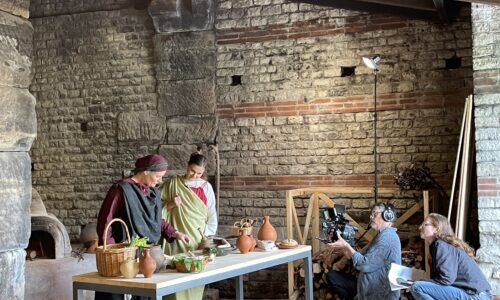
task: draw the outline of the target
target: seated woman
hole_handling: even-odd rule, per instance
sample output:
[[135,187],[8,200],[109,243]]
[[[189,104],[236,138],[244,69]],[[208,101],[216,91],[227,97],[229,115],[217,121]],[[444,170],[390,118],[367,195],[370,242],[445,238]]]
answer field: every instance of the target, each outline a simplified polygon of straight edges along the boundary
[[[207,162],[206,157],[201,154],[196,152],[191,155],[187,165],[186,174],[177,176],[168,180],[160,187],[163,204],[163,218],[179,230],[188,234],[192,239],[190,244],[180,243],[175,241],[172,243],[164,243],[164,250],[165,254],[170,255],[187,252],[198,248],[202,238],[200,230],[207,236],[216,234],[218,224],[216,210],[215,197],[212,186],[206,181],[201,178],[205,170]],[[203,286],[178,293],[168,299],[187,299],[191,300],[202,299],[203,290]]]
[[416,300],[439,299],[467,299],[488,300],[492,298],[490,292],[491,288],[485,277],[479,268],[475,261],[474,250],[467,244],[456,237],[447,218],[439,214],[431,213],[424,221],[420,227],[420,234],[421,238],[430,243],[431,269],[431,279],[416,281],[410,288],[411,293]]

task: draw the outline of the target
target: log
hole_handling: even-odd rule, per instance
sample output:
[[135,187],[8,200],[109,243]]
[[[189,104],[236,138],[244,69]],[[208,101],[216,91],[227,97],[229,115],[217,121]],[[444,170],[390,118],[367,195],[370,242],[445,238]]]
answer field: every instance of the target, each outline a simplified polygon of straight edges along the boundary
[[316,274],[321,273],[322,271],[322,269],[321,264],[317,263],[313,263],[312,268],[313,273]]

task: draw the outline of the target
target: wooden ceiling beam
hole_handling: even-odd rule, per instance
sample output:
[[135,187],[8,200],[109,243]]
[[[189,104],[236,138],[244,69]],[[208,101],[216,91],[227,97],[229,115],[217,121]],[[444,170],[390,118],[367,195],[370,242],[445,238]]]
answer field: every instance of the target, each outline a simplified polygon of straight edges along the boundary
[[408,8],[413,9],[432,11],[435,11],[436,9],[432,0],[407,0],[403,1],[393,0],[359,0],[357,1],[364,2],[373,3],[385,5],[395,6]]
[[456,0],[456,1],[472,3],[488,4],[493,5],[500,5],[500,1],[498,0]]
[[[292,0],[292,2],[305,3],[349,10],[362,11],[376,13],[410,17],[413,18],[440,21],[440,19],[436,8],[433,10],[421,8],[421,9],[399,6],[395,5],[396,1],[382,0],[369,0],[359,1],[351,0],[347,1],[343,0]],[[371,2],[373,1],[386,2],[386,4]],[[401,0],[398,2],[405,2],[405,0]],[[422,0],[423,3],[427,1]],[[431,3],[434,7],[432,0]]]

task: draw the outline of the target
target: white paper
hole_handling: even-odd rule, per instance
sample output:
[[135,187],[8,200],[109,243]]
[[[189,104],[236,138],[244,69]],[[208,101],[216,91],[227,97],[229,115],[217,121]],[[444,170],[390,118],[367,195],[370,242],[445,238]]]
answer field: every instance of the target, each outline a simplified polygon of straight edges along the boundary
[[395,263],[391,263],[391,266],[388,274],[388,278],[390,282],[391,288],[392,291],[396,290],[405,289],[412,285],[410,284],[417,280],[426,278],[426,274],[424,270],[406,267]]

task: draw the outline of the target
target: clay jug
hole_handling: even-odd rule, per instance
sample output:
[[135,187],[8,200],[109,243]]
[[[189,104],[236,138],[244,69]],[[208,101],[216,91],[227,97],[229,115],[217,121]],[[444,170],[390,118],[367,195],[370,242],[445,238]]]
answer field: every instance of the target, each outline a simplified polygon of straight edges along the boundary
[[257,236],[259,240],[267,240],[276,241],[277,237],[277,233],[275,229],[272,225],[269,220],[269,216],[264,216],[263,223],[260,228]]
[[252,244],[249,250],[250,252],[254,251],[255,248],[257,243],[253,236],[254,235],[247,235],[250,237]]
[[149,245],[151,246],[147,246],[151,249],[150,253],[151,257],[153,257],[156,263],[156,268],[154,273],[158,273],[161,269],[163,267],[166,265],[165,262],[165,258],[164,253],[161,247],[161,245]]
[[151,255],[151,249],[146,247],[142,249],[141,255],[139,261],[139,268],[140,272],[144,275],[145,278],[150,278],[154,272],[156,268],[156,264],[155,260]]
[[127,278],[135,278],[136,276],[139,272],[139,263],[134,259],[131,258],[124,261],[120,264],[120,271],[123,276]]
[[251,248],[253,244],[252,240],[248,235],[244,234],[246,233],[242,230],[239,231],[239,236],[237,240],[236,245],[240,252],[241,253],[243,254],[248,253]]

